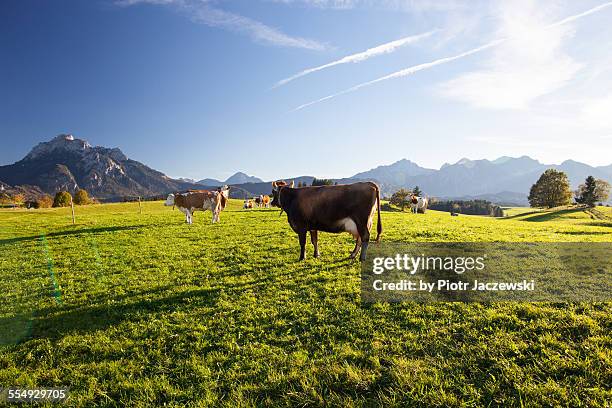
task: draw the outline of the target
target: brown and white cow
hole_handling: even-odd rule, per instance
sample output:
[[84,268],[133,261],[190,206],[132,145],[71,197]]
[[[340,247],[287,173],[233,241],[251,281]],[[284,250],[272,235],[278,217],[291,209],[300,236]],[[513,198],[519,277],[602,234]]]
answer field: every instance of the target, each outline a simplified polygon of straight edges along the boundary
[[420,213],[424,214],[426,212],[428,205],[428,198],[426,197],[422,197],[414,195],[411,195],[411,203],[410,201],[411,211],[414,213]]
[[270,197],[267,195],[263,195],[263,207],[266,208],[270,208]]
[[293,182],[289,185],[283,181],[272,183],[273,188],[271,205],[279,208],[287,214],[289,224],[298,235],[301,250],[300,255],[300,260],[305,259],[305,248],[307,234],[310,230],[311,241],[314,247],[314,257],[319,257],[318,244],[318,231],[335,233],[348,232],[352,234],[356,241],[355,247],[349,257],[354,259],[361,249],[360,260],[365,261],[374,211],[378,210],[377,236],[376,241],[378,242],[382,233],[382,227],[380,209],[380,191],[378,186],[371,182],[362,182],[346,185],[324,186],[293,188]]
[[217,191],[197,190],[190,190],[184,193],[169,194],[165,203],[166,206],[176,206],[179,210],[185,214],[187,224],[193,224],[193,213],[196,211],[203,211],[210,210],[212,213],[212,223],[218,222],[220,213],[226,206],[229,195],[229,186],[224,186]]

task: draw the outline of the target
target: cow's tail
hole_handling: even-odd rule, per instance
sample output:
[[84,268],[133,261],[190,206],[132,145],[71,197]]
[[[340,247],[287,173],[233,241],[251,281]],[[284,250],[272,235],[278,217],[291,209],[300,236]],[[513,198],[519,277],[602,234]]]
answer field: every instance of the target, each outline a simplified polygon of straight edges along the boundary
[[376,185],[376,190],[377,198],[376,196],[377,202],[377,211],[378,215],[377,226],[377,232],[376,243],[379,243],[383,229],[382,227],[381,214],[380,192],[378,185]]

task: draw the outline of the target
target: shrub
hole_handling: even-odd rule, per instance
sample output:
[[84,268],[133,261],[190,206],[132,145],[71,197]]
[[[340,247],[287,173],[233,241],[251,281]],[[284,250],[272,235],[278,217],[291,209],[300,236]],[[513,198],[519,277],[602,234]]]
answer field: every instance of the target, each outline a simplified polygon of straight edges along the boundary
[[91,200],[86,190],[80,189],[75,193],[74,200],[74,204],[79,205],[86,205],[91,203]]
[[53,207],[67,207],[71,205],[72,197],[70,193],[66,191],[61,191],[56,193],[53,203]]

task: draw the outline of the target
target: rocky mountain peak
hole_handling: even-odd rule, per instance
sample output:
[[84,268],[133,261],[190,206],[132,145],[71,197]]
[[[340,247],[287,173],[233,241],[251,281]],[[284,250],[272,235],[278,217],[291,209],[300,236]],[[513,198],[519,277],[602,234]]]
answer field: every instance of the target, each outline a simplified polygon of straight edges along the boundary
[[35,146],[23,160],[32,160],[42,156],[60,151],[80,152],[83,153],[91,149],[92,147],[87,141],[75,138],[72,134],[61,134],[46,142],[42,142]]
[[232,184],[255,183],[259,183],[264,181],[260,179],[259,178],[254,176],[250,176],[245,173],[239,171],[230,177],[224,182],[227,184]]

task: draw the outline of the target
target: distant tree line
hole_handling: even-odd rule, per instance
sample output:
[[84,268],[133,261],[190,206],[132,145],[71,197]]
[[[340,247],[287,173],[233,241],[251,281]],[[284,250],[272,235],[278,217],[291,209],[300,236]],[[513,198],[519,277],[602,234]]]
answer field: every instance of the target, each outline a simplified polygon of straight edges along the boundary
[[486,200],[450,200],[448,201],[437,201],[429,203],[429,208],[434,210],[451,212],[452,213],[458,213],[470,215],[481,215],[497,217],[503,217],[504,215],[503,209],[499,206],[492,203]]
[[80,189],[75,193],[74,198],[68,191],[58,191],[53,198],[47,194],[42,194],[28,199],[25,194],[20,193],[10,194],[4,192],[0,193],[0,206],[22,207],[34,209],[56,207],[66,207],[70,206],[73,200],[75,205],[85,205],[95,203],[96,201],[90,197],[86,190]]
[[334,185],[338,185],[331,179],[320,179],[314,178],[311,184],[311,186],[319,186]]

